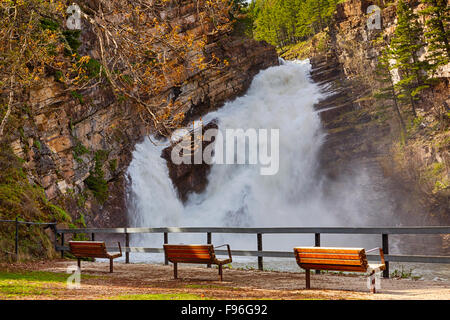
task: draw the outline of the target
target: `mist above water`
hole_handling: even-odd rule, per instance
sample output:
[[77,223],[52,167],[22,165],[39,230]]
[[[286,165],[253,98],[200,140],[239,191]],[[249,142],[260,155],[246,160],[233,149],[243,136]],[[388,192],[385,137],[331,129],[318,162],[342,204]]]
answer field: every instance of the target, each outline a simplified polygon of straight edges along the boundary
[[[370,201],[377,192],[372,188],[368,174],[363,170],[332,184],[320,174],[319,155],[326,137],[319,115],[314,109],[314,104],[324,97],[319,87],[309,79],[310,65],[308,61],[290,62],[261,71],[254,79],[247,93],[243,96],[227,103],[220,109],[203,117],[204,123],[216,118],[220,130],[231,129],[279,129],[279,170],[276,175],[268,176],[260,175],[259,165],[213,165],[208,177],[208,186],[202,194],[191,194],[185,204],[181,202],[169,177],[166,163],[160,153],[168,144],[156,146],[148,139],[137,145],[128,172],[130,179],[129,202],[129,216],[130,226],[143,227],[195,226],[216,227],[232,226],[243,227],[361,226],[391,224],[386,220],[390,213],[382,201]],[[292,246],[313,245],[313,236],[284,236],[266,235],[264,239],[264,250],[292,250]],[[246,235],[213,235],[213,244],[231,243],[233,249],[255,249],[257,237]],[[330,236],[327,241],[325,237],[322,245],[346,244],[353,246],[379,246],[378,237],[366,237],[356,245],[352,242],[356,236],[348,236],[337,238]],[[207,235],[170,234],[170,243],[204,243]],[[162,235],[134,238],[134,242],[140,242],[145,246],[161,246]],[[383,200],[383,193],[374,198]]]

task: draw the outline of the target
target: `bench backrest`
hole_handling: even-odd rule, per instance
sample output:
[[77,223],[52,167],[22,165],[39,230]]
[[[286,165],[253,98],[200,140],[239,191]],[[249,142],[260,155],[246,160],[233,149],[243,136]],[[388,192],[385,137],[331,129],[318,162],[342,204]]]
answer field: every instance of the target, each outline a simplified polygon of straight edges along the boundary
[[108,257],[106,249],[105,242],[101,241],[69,241],[69,245],[71,253],[77,257],[97,257],[99,258],[104,257]]
[[168,260],[173,263],[211,263],[215,258],[214,248],[212,244],[210,245],[174,245],[164,244],[164,248],[165,254]]
[[368,267],[368,263],[364,248],[342,248],[320,247],[298,247],[293,249],[298,264],[301,268],[305,269],[345,271],[350,271],[365,272]]

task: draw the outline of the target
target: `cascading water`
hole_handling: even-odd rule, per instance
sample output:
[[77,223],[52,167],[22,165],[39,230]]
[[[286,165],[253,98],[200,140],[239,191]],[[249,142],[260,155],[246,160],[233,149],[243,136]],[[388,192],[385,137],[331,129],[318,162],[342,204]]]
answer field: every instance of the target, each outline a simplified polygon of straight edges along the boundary
[[[128,173],[131,179],[129,197],[130,201],[129,218],[131,226],[141,227],[192,226],[239,226],[243,227],[312,226],[334,226],[363,225],[365,217],[361,215],[362,210],[361,191],[356,180],[329,200],[322,192],[323,179],[318,172],[318,155],[326,135],[322,129],[319,115],[313,107],[323,96],[318,86],[309,79],[310,65],[308,61],[287,62],[260,72],[254,79],[246,95],[224,105],[220,110],[210,113],[203,118],[205,123],[216,118],[220,130],[231,128],[279,129],[279,170],[276,175],[260,176],[259,165],[230,165],[216,164],[212,166],[209,176],[207,189],[201,194],[191,194],[185,205],[180,201],[169,177],[167,166],[160,152],[168,145],[156,146],[148,139],[136,146]],[[313,245],[312,236],[265,236],[264,250],[291,250],[294,245]],[[241,235],[218,235],[213,236],[214,244],[230,243],[235,249],[255,249],[255,236]],[[205,243],[205,235],[170,234],[170,243]],[[161,235],[133,238],[134,243],[142,241],[145,246],[161,246]],[[359,179],[365,179],[363,174]]]

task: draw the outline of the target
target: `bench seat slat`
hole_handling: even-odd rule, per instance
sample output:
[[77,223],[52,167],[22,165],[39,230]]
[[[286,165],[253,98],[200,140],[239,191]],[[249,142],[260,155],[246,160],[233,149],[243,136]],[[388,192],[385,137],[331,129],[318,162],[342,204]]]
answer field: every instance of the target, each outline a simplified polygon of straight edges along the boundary
[[323,270],[344,271],[362,272],[366,272],[367,269],[361,266],[341,265],[334,265],[314,264],[300,264],[300,267],[304,269]]
[[303,259],[304,258],[315,258],[334,259],[353,260],[361,260],[361,255],[359,254],[337,254],[317,253],[299,253],[299,257]]
[[200,250],[196,249],[195,250],[183,249],[168,249],[166,250],[168,254],[175,254],[173,255],[180,254],[190,253],[201,254],[211,254],[211,251],[208,249],[204,250]]
[[106,244],[102,241],[70,241],[72,244],[73,245],[79,246],[88,245],[102,245]]
[[70,246],[71,250],[75,250],[81,252],[87,251],[87,252],[91,251],[92,252],[105,252],[106,250],[106,248],[96,247],[82,247]]
[[359,254],[364,251],[364,248],[339,248],[319,247],[298,247],[294,248],[294,251],[300,253],[322,253],[324,252],[342,254]]
[[70,246],[71,250],[82,251],[88,251],[105,252],[106,250],[106,248],[104,247],[82,247]]
[[169,261],[173,263],[198,263],[207,264],[212,262],[212,260],[210,259],[203,259],[187,258],[177,257],[175,258],[170,258]]
[[86,254],[95,255],[106,255],[106,252],[104,251],[85,251],[71,250],[71,253],[75,255],[82,255]]
[[200,249],[213,248],[213,246],[211,245],[173,245],[165,244],[164,247],[168,249],[188,249],[186,248],[193,249]]
[[191,259],[198,259],[211,260],[214,258],[210,256],[212,255],[207,255],[189,254],[185,254],[171,255],[169,254],[167,255],[168,259],[175,258]]
[[92,258],[110,258],[110,256],[109,255],[93,254],[79,254],[73,253],[74,256],[78,258],[83,258],[87,257]]
[[361,260],[351,260],[331,259],[324,259],[304,258],[300,258],[299,261],[300,264],[315,264],[320,265],[318,264],[331,265],[352,265],[361,266],[362,264]]

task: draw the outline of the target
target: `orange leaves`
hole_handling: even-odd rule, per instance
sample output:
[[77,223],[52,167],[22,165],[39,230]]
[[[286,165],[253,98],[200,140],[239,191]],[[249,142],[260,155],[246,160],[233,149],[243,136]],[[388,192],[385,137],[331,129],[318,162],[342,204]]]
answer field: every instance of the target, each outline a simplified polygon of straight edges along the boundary
[[[156,128],[162,132],[179,125],[184,119],[184,113],[180,110],[181,106],[176,97],[172,99],[167,98],[172,87],[182,88],[187,79],[205,69],[226,67],[228,62],[206,52],[210,32],[225,33],[231,29],[229,18],[229,2],[225,0],[197,0],[195,5],[176,2],[168,0],[98,0],[102,12],[86,12],[88,18],[83,18],[97,38],[94,48],[88,48],[97,53],[96,60],[88,56],[80,56],[71,49],[68,42],[62,42],[65,26],[67,3],[63,0],[42,1],[38,0],[0,0],[0,59],[4,64],[0,65],[0,90],[4,90],[8,82],[2,80],[15,72],[19,86],[28,87],[42,80],[46,71],[51,70],[58,74],[57,79],[71,88],[78,89],[96,85],[105,78],[117,96],[125,96],[130,103],[134,102],[142,112],[142,118],[153,123]],[[13,6],[20,11],[16,18],[8,11]],[[51,19],[44,29],[41,24],[43,17]],[[33,14],[29,8],[39,8]],[[8,34],[12,28],[16,31],[13,35]],[[161,102],[163,96],[167,101]]]
[[[169,128],[174,128],[184,120],[184,113],[179,110],[180,106],[178,102],[170,100],[155,102],[155,98],[167,95],[170,87],[181,87],[190,76],[208,68],[221,68],[228,65],[228,61],[220,59],[214,55],[210,56],[204,52],[208,42],[208,35],[212,30],[217,33],[227,32],[232,29],[229,17],[229,2],[222,0],[197,0],[196,8],[188,13],[179,14],[178,10],[186,10],[182,8],[176,9],[171,1],[161,0],[152,1],[146,0],[137,0],[132,3],[119,0],[111,0],[107,3],[116,15],[120,15],[121,19],[116,22],[112,19],[106,20],[102,23],[102,28],[108,35],[113,36],[118,48],[113,55],[111,47],[104,50],[104,61],[110,61],[115,66],[110,79],[118,93],[130,96],[141,108],[147,115],[157,128],[164,132]],[[125,74],[131,81],[122,80]],[[196,25],[192,30],[192,23]]]

